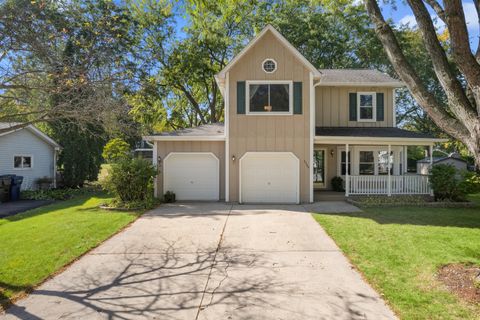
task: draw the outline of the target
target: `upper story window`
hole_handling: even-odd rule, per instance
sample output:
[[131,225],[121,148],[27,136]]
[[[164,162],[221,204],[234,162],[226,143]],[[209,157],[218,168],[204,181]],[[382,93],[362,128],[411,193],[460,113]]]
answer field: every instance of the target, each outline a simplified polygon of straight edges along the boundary
[[365,122],[376,121],[376,92],[359,92],[357,95],[357,113],[358,117],[357,121],[361,121]]
[[32,168],[32,156],[28,155],[15,155],[14,157],[13,166],[14,164],[14,169],[28,169]]
[[268,113],[273,114],[292,114],[292,81],[247,81],[247,114],[264,114]]
[[276,61],[272,59],[267,59],[263,61],[262,66],[263,70],[267,73],[272,73],[276,71],[277,65]]

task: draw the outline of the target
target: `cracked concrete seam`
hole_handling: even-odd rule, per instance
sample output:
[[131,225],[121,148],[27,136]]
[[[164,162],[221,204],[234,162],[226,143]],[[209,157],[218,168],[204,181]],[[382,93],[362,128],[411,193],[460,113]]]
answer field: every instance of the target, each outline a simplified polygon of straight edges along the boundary
[[219,283],[216,288],[215,287],[211,294],[212,295],[210,301],[206,306],[202,307],[203,302],[209,283],[213,270],[216,264],[217,255],[220,250],[228,220],[230,216],[233,209],[233,203],[230,207],[222,229],[215,253],[213,259],[212,265],[210,269],[204,289],[202,295],[195,319],[198,320],[201,311],[207,308],[212,302],[215,291],[219,288],[222,283],[228,276],[227,270],[230,264],[228,263],[224,270],[226,275]]

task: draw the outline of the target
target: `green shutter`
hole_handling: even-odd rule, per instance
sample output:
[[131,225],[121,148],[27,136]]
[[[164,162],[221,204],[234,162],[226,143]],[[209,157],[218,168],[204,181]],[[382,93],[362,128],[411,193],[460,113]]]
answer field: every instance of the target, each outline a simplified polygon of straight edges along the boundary
[[237,84],[237,114],[245,114],[245,108],[246,110],[245,103],[246,94],[245,91],[245,81],[238,81]]
[[376,111],[377,121],[384,121],[384,94],[382,93],[376,93]]
[[357,121],[357,94],[355,93],[349,93],[349,120],[352,121]]
[[294,108],[293,113],[296,114],[302,114],[302,82],[294,82],[293,85],[293,102]]

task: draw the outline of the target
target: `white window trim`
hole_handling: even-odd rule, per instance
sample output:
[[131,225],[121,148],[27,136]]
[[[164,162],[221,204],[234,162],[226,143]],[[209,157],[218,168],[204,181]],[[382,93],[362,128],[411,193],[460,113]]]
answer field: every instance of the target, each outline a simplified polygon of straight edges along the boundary
[[[274,115],[293,115],[293,81],[289,80],[247,80],[246,83],[245,97],[246,107],[246,115],[261,115],[265,116]],[[259,111],[250,111],[250,85],[254,84],[289,84],[289,112],[283,112],[273,111],[269,112]]]
[[[378,152],[388,150],[388,146],[354,146],[350,147],[350,176],[356,176],[360,175],[359,172],[359,155],[360,151],[374,151],[374,172],[375,172],[374,176],[379,176],[378,171]],[[393,175],[400,175],[400,158],[399,154],[403,147],[401,146],[392,146],[391,150],[393,153],[393,160],[392,164],[393,170]],[[337,176],[344,177],[344,175],[341,175],[341,152],[345,151],[345,147],[340,147],[340,145],[337,149]]]
[[[263,59],[261,66],[262,70],[266,73],[268,74],[272,74],[276,72],[278,67],[278,64],[276,60],[272,58],[268,58],[264,60]],[[275,67],[273,71],[266,71],[264,68],[264,63],[267,61],[273,61],[275,65]]]
[[[34,167],[34,158],[32,154],[14,154],[12,158],[13,170],[32,170]],[[15,165],[15,157],[30,157],[31,161],[31,166],[27,168],[24,168],[23,165],[23,160],[22,163],[22,167],[20,168],[16,168]]]
[[[357,92],[357,121],[360,122],[376,122],[376,111],[377,107],[376,100],[376,92]],[[360,96],[362,95],[372,95],[372,119],[361,119],[360,108]]]

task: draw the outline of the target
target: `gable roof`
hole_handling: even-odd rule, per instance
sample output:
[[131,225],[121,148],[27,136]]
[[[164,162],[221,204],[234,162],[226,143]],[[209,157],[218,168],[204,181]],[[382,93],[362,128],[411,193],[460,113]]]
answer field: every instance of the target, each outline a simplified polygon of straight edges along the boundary
[[61,146],[51,138],[33,125],[26,125],[28,126],[18,128],[18,126],[22,124],[23,123],[17,122],[0,122],[0,129],[7,129],[12,128],[12,130],[6,132],[0,133],[0,137],[3,136],[22,130],[27,130],[55,148],[60,148]]
[[317,85],[334,86],[376,86],[403,87],[404,83],[392,77],[385,73],[372,69],[319,69],[321,74],[320,79]]
[[223,79],[225,78],[226,74],[253,46],[256,43],[268,32],[271,32],[286,48],[290,50],[295,57],[299,60],[309,69],[313,72],[315,78],[320,78],[320,72],[282,35],[271,25],[268,25],[259,33],[225,66],[219,73],[214,76],[217,82],[223,83]]

